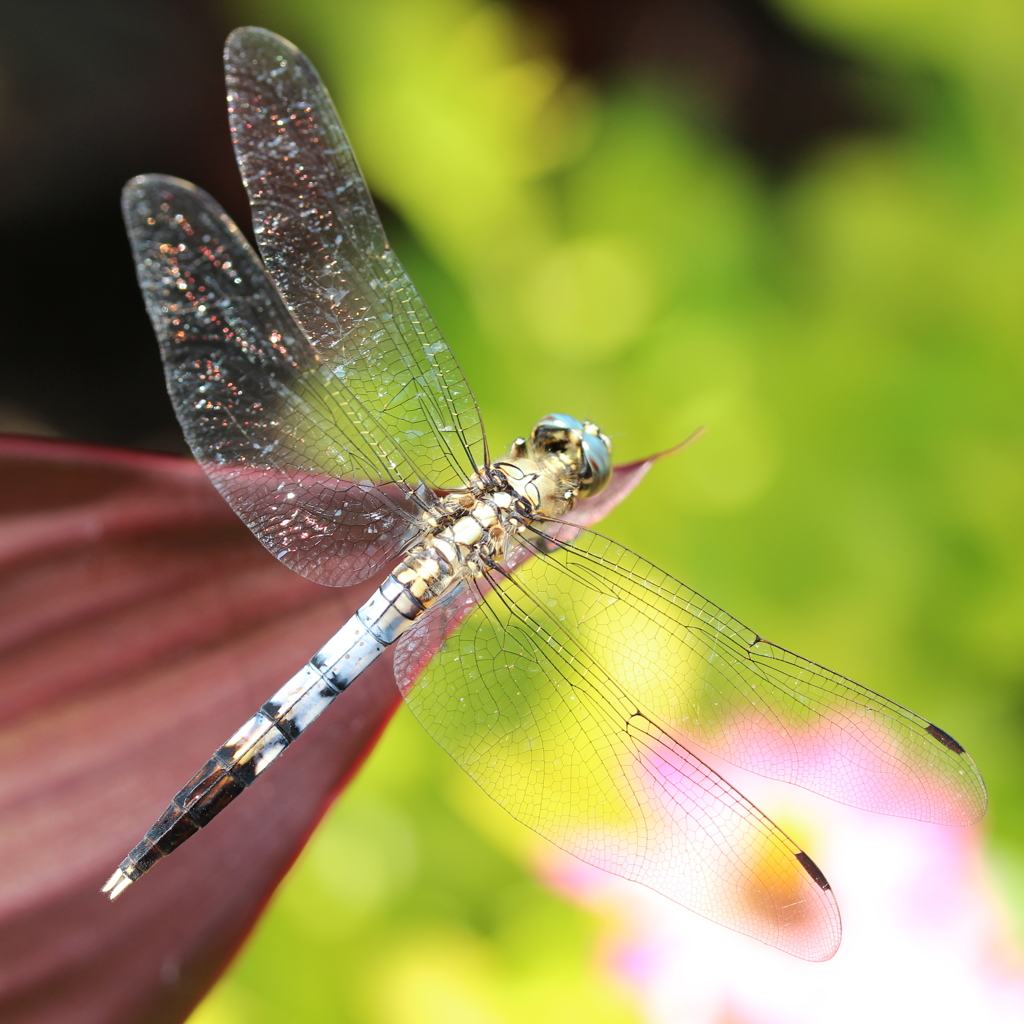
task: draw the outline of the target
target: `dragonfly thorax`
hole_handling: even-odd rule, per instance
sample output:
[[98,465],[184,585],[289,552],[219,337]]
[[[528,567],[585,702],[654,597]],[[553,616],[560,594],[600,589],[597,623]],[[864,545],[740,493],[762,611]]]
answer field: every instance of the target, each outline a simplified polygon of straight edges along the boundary
[[512,538],[533,529],[543,530],[542,522],[564,516],[580,498],[591,496],[605,486],[611,474],[610,441],[595,424],[554,413],[539,421],[528,439],[518,438],[507,457],[481,469],[468,483],[467,490],[448,493],[423,514],[422,541],[392,574],[407,589],[420,608],[425,608],[464,577],[480,576],[507,558]]

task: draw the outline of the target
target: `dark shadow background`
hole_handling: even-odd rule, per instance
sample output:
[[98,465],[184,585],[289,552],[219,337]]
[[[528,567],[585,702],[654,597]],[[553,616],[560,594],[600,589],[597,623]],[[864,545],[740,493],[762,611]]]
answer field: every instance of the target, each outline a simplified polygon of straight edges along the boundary
[[[243,226],[247,208],[230,152],[219,53],[231,24],[220,4],[203,0],[35,0],[31,4],[5,0],[0,5],[0,251],[3,259],[0,348],[0,430],[55,434],[94,442],[183,451],[183,445],[163,385],[156,345],[137,290],[118,207],[120,188],[134,174],[157,171],[187,178],[209,190]],[[768,179],[785,178],[820,142],[842,133],[889,129],[892,120],[870,108],[863,85],[865,72],[787,26],[758,0],[644,0],[627,4],[610,0],[530,0],[519,5],[574,70],[600,81],[640,66],[754,157]]]

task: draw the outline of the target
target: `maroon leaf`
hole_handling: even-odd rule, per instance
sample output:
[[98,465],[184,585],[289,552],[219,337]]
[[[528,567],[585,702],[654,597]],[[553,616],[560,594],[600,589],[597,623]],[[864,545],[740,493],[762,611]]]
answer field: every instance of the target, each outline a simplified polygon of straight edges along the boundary
[[[222,971],[327,807],[364,758],[398,702],[390,655],[384,655],[262,780],[202,832],[111,905],[98,889],[197,766],[351,615],[380,580],[341,590],[318,586],[287,570],[261,547],[190,460],[36,439],[0,437],[0,744],[0,1018],[9,1024],[181,1022]],[[576,521],[584,525],[601,517],[636,486],[654,460],[617,468],[607,490],[577,507]]]
[[368,750],[397,702],[390,663],[382,659],[346,697],[341,713],[325,717],[269,777],[125,898],[113,905],[98,891],[105,878],[166,805],[168,799],[223,740],[352,613],[374,584],[338,592],[305,581],[268,556],[189,460],[30,440],[5,439],[0,449],[4,485],[0,502],[0,697],[4,711],[0,736],[0,1017],[6,1021],[181,1021],[223,968],[333,796]]

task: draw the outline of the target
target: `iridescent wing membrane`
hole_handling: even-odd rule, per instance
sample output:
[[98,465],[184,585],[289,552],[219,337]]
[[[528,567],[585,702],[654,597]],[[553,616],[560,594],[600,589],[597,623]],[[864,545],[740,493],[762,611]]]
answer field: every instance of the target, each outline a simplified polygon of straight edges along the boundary
[[152,318],[157,325],[170,395],[191,449],[221,493],[263,544],[289,567],[315,581],[336,586],[360,581],[396,556],[411,528],[413,509],[402,488],[381,486],[393,474],[387,452],[381,452],[345,413],[344,391],[303,337],[239,231],[209,196],[185,182],[149,175],[131,182],[124,194],[124,209],[136,254],[140,283]]
[[[945,734],[897,704],[765,641],[659,569],[601,535],[583,532],[571,543],[549,541],[514,556],[515,571],[490,578],[455,609],[431,614],[401,641],[395,667],[411,708],[430,733],[487,792],[528,826],[590,863],[644,883],[713,920],[811,960],[830,957],[839,939],[838,910],[818,871],[776,826],[682,745],[688,740],[762,775],[792,782],[854,806],[948,824],[968,824],[984,812],[985,790],[973,761]],[[424,666],[418,651],[443,639],[441,652]]]
[[486,459],[483,431],[477,406],[465,378],[422,301],[388,244],[363,178],[326,90],[304,55],[272,33],[259,29],[238,29],[230,35],[225,53],[230,124],[237,158],[252,207],[254,229],[265,264],[286,304],[321,359],[374,417],[373,429],[400,442],[402,460],[415,468],[417,478],[432,488],[458,489]]
[[486,459],[482,425],[471,390],[414,287],[390,248],[334,109],[320,81],[303,56],[280,38],[257,28],[233,32],[226,53],[233,136],[267,270],[231,221],[209,196],[185,182],[156,175],[136,179],[125,189],[124,208],[143,293],[160,338],[169,390],[193,452],[229,503],[271,552],[306,577],[327,585],[347,585],[366,578],[394,559],[413,533],[422,490],[459,489]]

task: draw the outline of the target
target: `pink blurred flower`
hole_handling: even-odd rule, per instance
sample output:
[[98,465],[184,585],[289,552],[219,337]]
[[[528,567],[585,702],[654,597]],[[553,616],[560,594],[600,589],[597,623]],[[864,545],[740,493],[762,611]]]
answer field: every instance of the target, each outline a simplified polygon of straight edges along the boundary
[[610,966],[635,992],[651,1024],[892,1024],[980,1021],[999,1024],[1024,1021],[1024,962],[1010,935],[1010,925],[986,876],[980,826],[956,829],[851,809],[801,790],[757,777],[709,756],[705,759],[798,840],[829,877],[843,914],[844,938],[837,955],[827,963],[807,963],[710,923],[649,890],[603,873],[554,850],[538,850],[541,872],[555,888],[609,920],[604,956]]

